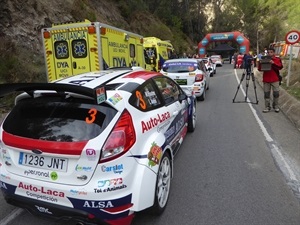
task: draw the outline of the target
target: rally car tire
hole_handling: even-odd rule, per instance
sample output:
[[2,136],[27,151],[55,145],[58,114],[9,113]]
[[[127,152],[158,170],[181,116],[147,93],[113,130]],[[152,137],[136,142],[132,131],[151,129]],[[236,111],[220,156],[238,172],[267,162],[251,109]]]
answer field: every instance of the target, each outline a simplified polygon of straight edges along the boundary
[[188,117],[188,132],[194,132],[196,125],[197,118],[196,107],[196,102],[193,102],[192,115]]
[[171,161],[170,157],[168,153],[165,153],[162,157],[160,163],[157,175],[157,179],[155,189],[155,195],[154,204],[151,211],[155,214],[158,215],[162,214],[165,209],[168,202],[169,195],[170,193],[172,168],[171,165]]
[[204,101],[206,96],[206,87],[205,87],[203,92],[202,95],[197,98],[197,100],[202,101]]

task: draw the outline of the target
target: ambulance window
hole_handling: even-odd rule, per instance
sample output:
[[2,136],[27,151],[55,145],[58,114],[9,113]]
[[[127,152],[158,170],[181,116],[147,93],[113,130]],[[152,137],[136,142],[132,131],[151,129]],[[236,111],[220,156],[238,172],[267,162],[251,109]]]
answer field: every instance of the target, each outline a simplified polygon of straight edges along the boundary
[[133,58],[135,57],[135,45],[134,44],[130,44],[130,57]]
[[58,59],[64,59],[69,58],[69,54],[68,43],[67,41],[58,41],[54,43],[55,53],[55,57]]
[[78,40],[73,40],[72,43],[72,54],[74,58],[83,58],[87,57],[87,45],[86,40],[82,39],[76,39]]

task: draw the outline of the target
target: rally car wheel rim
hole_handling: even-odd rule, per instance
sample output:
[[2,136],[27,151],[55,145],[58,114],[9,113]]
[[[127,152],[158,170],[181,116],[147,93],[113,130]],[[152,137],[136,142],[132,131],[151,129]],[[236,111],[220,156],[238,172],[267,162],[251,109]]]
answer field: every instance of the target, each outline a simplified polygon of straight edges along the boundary
[[193,107],[192,118],[193,124],[193,128],[195,128],[196,124],[197,116],[196,111],[196,107],[194,103]]
[[160,207],[163,208],[166,204],[168,199],[170,188],[171,170],[170,161],[168,157],[164,157],[160,165],[160,167],[158,173],[157,193],[158,202]]

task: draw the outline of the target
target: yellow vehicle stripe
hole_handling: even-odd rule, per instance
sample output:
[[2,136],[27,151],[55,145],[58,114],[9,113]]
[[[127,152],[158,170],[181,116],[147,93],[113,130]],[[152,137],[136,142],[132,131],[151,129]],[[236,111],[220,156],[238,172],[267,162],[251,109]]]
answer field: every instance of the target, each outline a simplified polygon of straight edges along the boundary
[[124,33],[119,31],[108,28],[106,28],[107,32],[119,35],[124,35]]
[[70,31],[77,31],[84,30],[88,30],[88,27],[77,27],[79,28],[75,28],[63,29],[51,30],[51,33],[55,34],[58,33],[62,33]]
[[47,65],[48,75],[48,79],[49,81],[52,80],[52,75],[51,66],[51,62],[49,61],[51,61],[49,56],[47,56]]
[[77,28],[70,28],[69,31],[75,31],[86,30],[89,28],[87,27],[79,27]]
[[[98,53],[98,49],[97,47],[97,51],[94,52],[95,56],[95,66],[96,70],[100,70],[99,61]],[[97,37],[95,34],[93,37],[94,46],[97,46],[98,42],[97,44]]]
[[45,41],[45,45],[46,59],[47,68],[48,76],[48,80],[52,80],[52,76],[51,65],[51,61],[50,54],[48,54],[46,53],[50,50],[49,48],[48,41]]

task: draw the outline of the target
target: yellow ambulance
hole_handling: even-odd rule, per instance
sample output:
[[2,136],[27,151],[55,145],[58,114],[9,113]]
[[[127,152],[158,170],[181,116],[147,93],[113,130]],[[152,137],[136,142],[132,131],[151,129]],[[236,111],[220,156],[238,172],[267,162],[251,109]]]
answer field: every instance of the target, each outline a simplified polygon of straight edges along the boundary
[[91,22],[87,20],[82,22],[62,24],[56,24],[49,28],[42,28],[42,35],[47,76],[48,82],[66,77],[91,71],[104,70],[113,67],[127,67],[138,66],[146,69],[143,46],[143,36],[133,33],[108,25],[98,22]]
[[156,71],[160,71],[161,68],[165,60],[172,58],[170,57],[174,54],[174,50],[173,46],[169,40],[162,40],[156,37],[144,37],[144,47],[145,55],[146,69],[149,70]]

